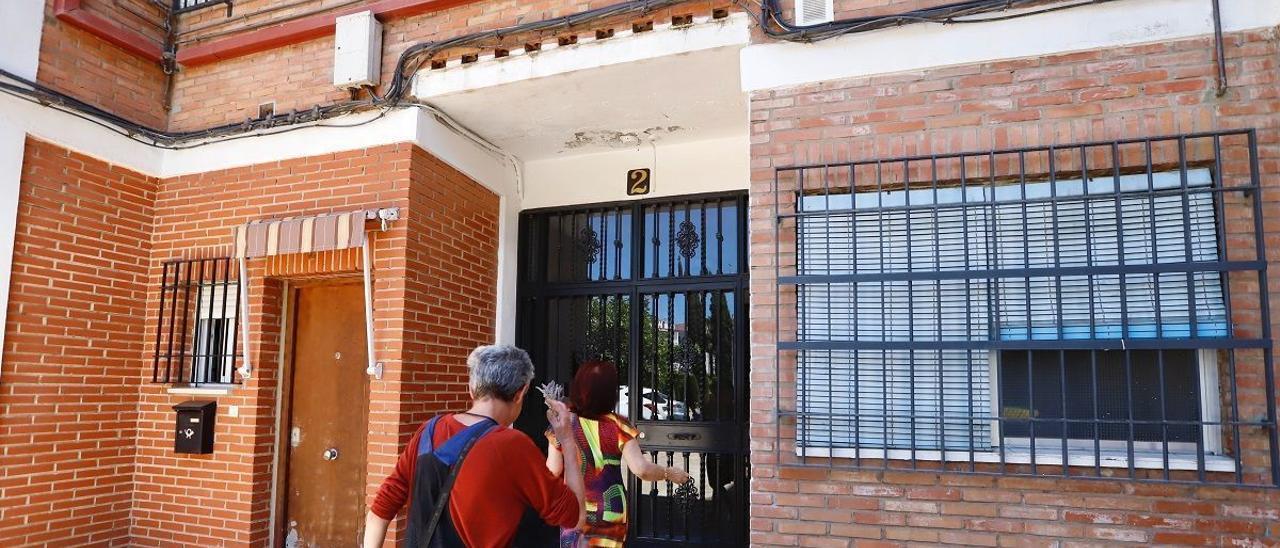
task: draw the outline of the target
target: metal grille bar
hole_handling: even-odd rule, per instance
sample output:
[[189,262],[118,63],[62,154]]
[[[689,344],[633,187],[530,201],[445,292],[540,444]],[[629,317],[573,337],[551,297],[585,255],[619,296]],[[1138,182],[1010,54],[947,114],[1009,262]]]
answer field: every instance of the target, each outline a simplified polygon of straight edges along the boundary
[[[685,468],[694,480],[686,486],[628,478],[629,546],[739,545],[745,542],[748,469],[746,440],[746,196],[732,193],[526,211],[521,221],[519,344],[529,350],[541,376],[567,384],[582,361],[600,358],[617,364],[619,373],[619,413],[630,418],[643,433],[642,450],[653,461]],[[545,429],[545,419],[529,405],[517,425],[534,435]]]
[[172,12],[178,14],[197,10],[216,5],[225,4],[227,7],[229,17],[233,0],[173,0],[172,8]]
[[794,450],[794,465],[954,470],[964,472],[1253,485],[1280,485],[1274,373],[1256,137],[1253,130],[1230,131],[777,168],[772,193],[775,220],[778,447]]
[[172,261],[163,263],[159,303],[156,313],[152,382],[195,385],[232,384],[239,382],[234,373],[239,330],[237,328],[240,315],[239,283],[236,265],[230,257]]

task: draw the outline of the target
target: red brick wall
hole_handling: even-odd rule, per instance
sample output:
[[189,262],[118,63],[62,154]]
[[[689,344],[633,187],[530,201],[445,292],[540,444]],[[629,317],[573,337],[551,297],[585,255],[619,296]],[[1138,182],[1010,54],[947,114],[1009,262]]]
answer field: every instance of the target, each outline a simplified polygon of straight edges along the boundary
[[[276,162],[164,180],[143,177],[44,142],[28,140],[19,208],[17,246],[0,384],[0,460],[0,536],[8,546],[56,544],[262,546],[270,535],[284,280],[360,275],[359,254],[348,251],[251,261],[250,302],[254,372],[251,379],[219,400],[214,455],[176,455],[172,450],[173,405],[194,397],[167,393],[166,386],[150,383],[151,357],[162,264],[165,260],[226,255],[232,227],[247,220],[398,205],[404,219],[373,235],[377,355],[387,375],[371,385],[368,492],[371,497],[409,435],[430,413],[460,408],[466,400],[465,358],[471,347],[493,341],[496,287],[498,200],[494,194],[415,146],[402,144]],[[229,406],[238,406],[238,417],[228,416]]]
[[[53,0],[46,0],[44,26],[42,33],[37,78],[39,82],[118,115],[154,128],[164,128],[167,123],[164,105],[166,77],[158,64],[145,60],[53,17]],[[127,12],[110,10],[110,6],[92,3],[95,13],[124,23],[136,18]]]
[[163,43],[167,34],[164,28],[168,11],[154,0],[81,0],[81,7],[102,15],[110,19],[125,28],[137,33],[158,44]]
[[[316,104],[348,100],[348,94],[332,87],[333,36],[328,36],[307,42],[207,65],[184,68],[176,77],[172,118],[172,128],[186,130],[245,120],[257,116],[259,104],[275,101],[277,111],[305,110]],[[384,90],[400,54],[411,45],[513,24],[566,15],[603,5],[599,2],[555,0],[521,1],[504,0],[477,3],[423,15],[384,22],[384,48],[382,62]],[[653,12],[638,20],[670,23],[672,14],[710,15],[713,7],[731,7],[731,3],[724,0],[700,0]],[[573,33],[593,33],[596,28],[627,28],[632,20],[599,23]],[[536,37],[526,35],[512,35],[504,41],[508,48],[517,48]],[[469,48],[448,52],[442,58],[457,58],[465,53],[486,52]],[[207,32],[234,30],[241,25],[230,25]],[[251,13],[250,8],[237,4],[238,14]],[[220,14],[215,10],[201,18],[220,18]],[[184,41],[200,34],[181,36]],[[270,17],[284,17],[278,13],[272,13]]]
[[149,263],[151,216],[157,181],[39,140],[27,139],[19,199],[16,241],[0,385],[0,537],[6,546],[126,545],[134,466],[136,407],[144,337],[142,326]]
[[[401,207],[403,219],[385,232],[373,232],[376,356],[386,367],[385,379],[371,382],[367,486],[370,497],[391,469],[402,445],[430,411],[459,408],[467,392],[456,376],[470,348],[493,340],[493,305],[496,286],[497,196],[419,148],[403,144],[289,160],[162,180],[156,198],[155,250],[150,265],[149,304],[158,305],[162,260],[220,253],[229,242],[232,226],[255,219],[390,206]],[[287,260],[251,260],[251,342],[255,371],[250,381],[219,399],[215,454],[203,456],[174,455],[171,448],[172,405],[192,397],[167,394],[163,386],[143,384],[139,415],[137,482],[131,538],[135,545],[183,545],[260,546],[268,540],[276,429],[283,280],[338,275],[359,276],[355,253],[345,252]],[[225,415],[231,405],[239,406],[239,418]]]
[[[101,108],[152,127],[175,130],[192,130],[256,118],[261,104],[275,101],[277,111],[308,110],[315,105],[345,101],[349,94],[332,87],[333,36],[205,65],[181,68],[173,77],[172,105],[166,106],[168,79],[158,64],[139,58],[52,17],[52,0],[46,0],[46,14],[38,77],[41,82]],[[600,6],[598,2],[543,0],[531,2],[504,0],[477,3],[408,18],[384,21],[383,83],[385,87],[401,51],[415,44],[508,25],[570,14]],[[278,4],[265,0],[237,2],[231,19],[220,6],[178,16],[178,49],[216,39],[242,35],[266,24],[277,23],[342,3],[328,0],[292,4],[277,10]],[[83,7],[161,43],[164,34],[155,25],[159,12],[142,0],[87,0]],[[714,8],[740,9],[727,0],[696,0],[665,10],[656,10],[635,21],[670,22],[672,15],[709,15]],[[588,34],[599,28],[626,28],[635,20],[610,20],[563,34]],[[516,49],[531,40],[554,40],[556,35],[534,36],[526,34],[509,36],[503,46]],[[484,53],[492,51],[467,48],[443,53],[440,58],[456,58],[467,53]]]
[[[404,269],[402,314],[384,328],[402,330],[402,349],[398,366],[390,369],[383,384],[394,383],[379,400],[386,404],[373,409],[370,416],[368,493],[370,502],[384,478],[392,472],[395,458],[414,431],[424,422],[440,412],[465,410],[469,403],[465,358],[476,346],[493,343],[495,334],[499,197],[417,147],[412,153],[406,243],[403,257],[393,262]],[[402,514],[388,535],[388,546],[394,546],[405,524]]]
[[[792,364],[782,363],[781,383],[775,386],[774,301],[793,302],[794,296],[778,295],[774,279],[772,188],[776,166],[1174,134],[1228,128],[1257,128],[1263,186],[1280,187],[1280,50],[1274,30],[1227,35],[1229,91],[1222,99],[1214,96],[1213,44],[1208,37],[1163,43],[928,70],[758,92],[752,95],[752,356],[751,441],[752,451],[751,539],[760,545],[846,546],[853,543],[898,544],[910,541],[999,545],[1045,544],[1060,541],[1106,544],[1122,541],[1150,543],[1280,543],[1280,491],[1241,488],[1152,485],[1119,480],[1070,480],[962,475],[932,472],[867,471],[794,467],[794,421],[774,422],[777,408],[794,408],[795,388]],[[1274,196],[1263,200],[1268,230],[1280,222]],[[1259,433],[1243,443],[1248,450],[1265,448]],[[794,329],[794,317],[782,317],[783,331]],[[1247,383],[1255,393],[1263,387],[1255,377]],[[1271,246],[1273,262],[1280,251]]]
[[[195,544],[238,546],[263,545],[268,537],[274,455],[282,312],[282,284],[280,278],[263,279],[271,260],[250,261],[251,347],[255,372],[250,380],[227,396],[220,397],[215,452],[211,455],[175,455],[172,450],[172,405],[192,397],[167,394],[164,385],[143,384],[139,411],[138,466],[132,539],[136,545]],[[158,306],[162,261],[204,255],[225,256],[233,227],[248,220],[405,204],[410,145],[391,145],[376,148],[288,160],[162,180],[157,194],[155,248],[150,268],[149,303]],[[402,270],[378,269],[379,318],[394,316],[399,305],[394,295]],[[398,227],[374,237],[378,265],[402,252],[404,227]],[[309,277],[319,271],[358,276],[350,261],[336,261],[324,267],[308,269],[301,275]],[[297,275],[299,268],[272,264],[273,274]],[[382,329],[378,336],[389,341],[399,335]],[[393,351],[381,356],[394,368],[396,361]],[[239,418],[226,415],[229,406],[239,406]]]

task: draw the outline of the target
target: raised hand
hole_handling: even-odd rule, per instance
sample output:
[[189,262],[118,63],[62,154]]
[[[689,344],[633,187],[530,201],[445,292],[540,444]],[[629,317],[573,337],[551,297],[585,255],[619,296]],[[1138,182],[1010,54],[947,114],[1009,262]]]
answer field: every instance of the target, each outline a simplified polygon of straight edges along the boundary
[[547,415],[548,421],[554,433],[561,442],[569,441],[573,439],[572,427],[573,415],[564,402],[548,399],[547,402],[548,408]]
[[691,477],[688,473],[683,470],[672,467],[667,469],[667,473],[666,474],[667,480],[675,484],[683,484],[689,481]]

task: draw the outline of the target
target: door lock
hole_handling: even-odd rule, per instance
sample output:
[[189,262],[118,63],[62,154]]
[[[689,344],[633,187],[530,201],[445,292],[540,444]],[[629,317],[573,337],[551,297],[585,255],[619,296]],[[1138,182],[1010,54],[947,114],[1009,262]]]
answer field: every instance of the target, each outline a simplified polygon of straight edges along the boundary
[[339,452],[337,448],[328,448],[323,452],[322,457],[325,461],[333,461],[337,459],[339,455]]

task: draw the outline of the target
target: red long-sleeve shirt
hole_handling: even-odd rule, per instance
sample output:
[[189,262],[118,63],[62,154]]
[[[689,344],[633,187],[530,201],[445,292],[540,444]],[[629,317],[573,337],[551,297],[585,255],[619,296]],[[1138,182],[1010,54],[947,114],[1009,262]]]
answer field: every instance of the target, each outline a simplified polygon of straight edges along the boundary
[[[576,496],[560,479],[552,475],[545,466],[545,457],[526,434],[506,427],[495,430],[477,441],[463,461],[449,499],[450,517],[465,545],[473,547],[505,547],[511,545],[524,510],[531,507],[550,525],[570,528],[576,526],[579,516],[579,505]],[[383,482],[372,505],[372,512],[383,519],[392,520],[409,499],[414,479],[419,441],[425,428],[425,423],[410,439],[397,461],[394,472]],[[466,427],[450,414],[438,421],[433,441],[437,448]]]

